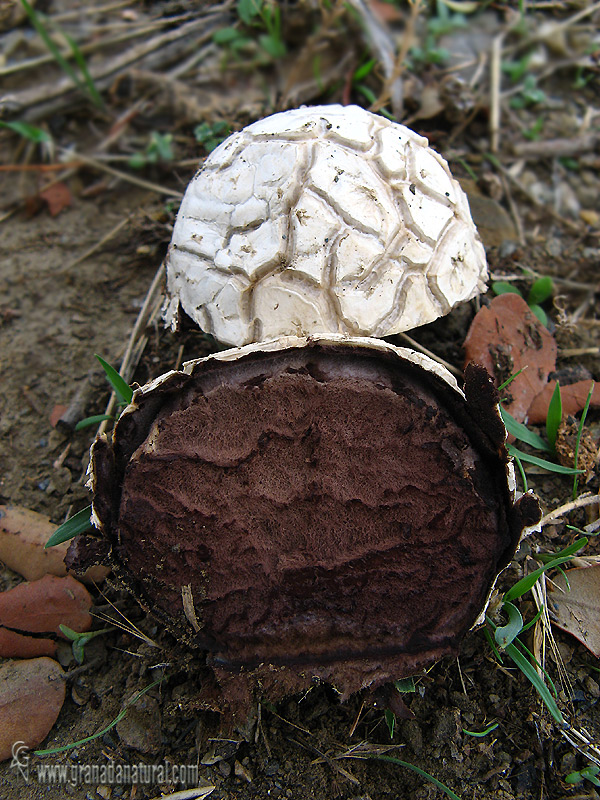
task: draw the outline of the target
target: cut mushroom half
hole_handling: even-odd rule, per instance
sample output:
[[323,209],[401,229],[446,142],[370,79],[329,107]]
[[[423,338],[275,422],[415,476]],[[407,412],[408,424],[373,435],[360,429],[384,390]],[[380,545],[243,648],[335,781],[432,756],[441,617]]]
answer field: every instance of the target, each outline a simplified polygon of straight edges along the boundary
[[186,190],[177,218],[166,261],[168,298],[164,309],[166,323],[176,327],[180,309],[220,342],[235,346],[282,336],[327,333],[383,337],[431,322],[486,289],[487,270],[485,253],[470,214],[466,195],[451,174],[447,162],[412,130],[356,106],[331,105],[294,109],[267,117],[230,136],[209,156]]
[[499,572],[510,562],[524,529],[540,520],[537,500],[529,493],[514,502],[511,466],[504,446],[505,430],[497,411],[497,394],[483,368],[468,366],[463,394],[450,373],[423,355],[373,339],[329,335],[304,338],[289,337],[221,352],[186,364],[138,389],[110,435],[94,442],[91,465],[95,535],[78,546],[80,568],[102,552],[122,584],[184,643],[207,652],[229,706],[253,694],[274,700],[309,687],[315,679],[330,683],[343,695],[414,674],[443,656],[456,653],[462,638],[479,618]]

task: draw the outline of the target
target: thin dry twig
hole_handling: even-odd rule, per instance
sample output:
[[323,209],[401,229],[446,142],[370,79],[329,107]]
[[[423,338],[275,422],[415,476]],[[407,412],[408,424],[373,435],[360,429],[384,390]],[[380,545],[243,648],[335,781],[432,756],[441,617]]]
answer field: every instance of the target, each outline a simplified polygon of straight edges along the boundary
[[403,115],[403,86],[400,74],[396,72],[396,59],[395,44],[387,27],[376,17],[368,3],[363,0],[349,0],[348,4],[358,13],[361,19],[367,40],[372,51],[377,60],[381,65],[386,81],[386,88],[394,116],[398,119]]
[[490,149],[492,153],[497,153],[499,149],[500,137],[501,107],[501,82],[502,72],[501,68],[502,56],[502,47],[505,35],[504,31],[492,41],[490,64],[490,108],[489,121]]
[[395,113],[396,119],[402,119],[403,113],[403,86],[401,80],[406,58],[415,38],[415,30],[417,21],[423,4],[423,0],[410,0],[410,12],[402,39],[400,47],[391,75],[387,78],[382,92],[371,109],[373,111],[378,111],[392,99],[394,91],[399,92],[398,86],[400,89],[400,94],[396,101],[400,103],[398,113]]
[[600,495],[596,494],[587,493],[583,494],[575,500],[562,505],[558,507],[542,517],[540,524],[542,528],[554,520],[556,520],[566,515],[576,509],[600,503]]
[[[185,50],[197,50],[198,46],[211,39],[216,27],[226,21],[228,12],[233,0],[227,0],[221,6],[212,6],[209,13],[178,27],[160,34],[90,69],[91,78],[98,89],[105,89],[118,75],[123,73],[134,64],[152,56],[152,62],[145,66],[158,71],[174,58],[170,45],[176,45]],[[5,95],[0,102],[0,110],[5,116],[12,115],[29,122],[33,122],[68,106],[79,95],[69,76],[12,94]]]
[[75,160],[93,168],[101,172],[104,172],[134,185],[165,196],[179,199],[183,199],[183,194],[177,190],[148,181],[109,166],[108,164],[91,156],[85,155],[77,153]]
[[410,337],[405,333],[400,333],[397,335],[410,345],[410,347],[422,353],[440,364],[457,377],[463,379],[463,374],[460,370],[431,351],[426,348],[415,340]]
[[521,142],[513,144],[511,148],[512,153],[517,157],[529,160],[538,160],[546,158],[575,157],[594,150],[600,140],[600,133],[591,132],[584,135],[567,139],[561,138],[542,141]]
[[[127,382],[131,381],[131,376],[147,343],[147,337],[141,335],[143,330],[154,320],[158,318],[162,304],[162,293],[161,289],[164,276],[164,264],[161,264],[154,277],[147,294],[143,305],[138,315],[127,345],[119,373]],[[116,408],[117,398],[113,391],[105,412],[107,416],[112,416]],[[99,427],[98,435],[103,434],[108,426],[108,420],[104,420]]]

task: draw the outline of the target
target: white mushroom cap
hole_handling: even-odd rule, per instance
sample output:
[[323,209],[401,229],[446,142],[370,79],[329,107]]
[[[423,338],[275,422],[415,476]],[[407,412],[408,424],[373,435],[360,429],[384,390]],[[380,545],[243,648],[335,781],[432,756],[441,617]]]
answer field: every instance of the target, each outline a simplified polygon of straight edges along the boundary
[[168,294],[164,320],[175,327],[180,306],[202,329],[224,343],[237,346],[278,336],[329,333],[383,337],[428,323],[449,312],[455,305],[484,291],[487,272],[485,253],[472,220],[466,196],[442,157],[429,147],[427,140],[403,126],[355,106],[332,105],[295,109],[265,118],[232,135],[211,154],[188,186],[177,218],[167,258]]

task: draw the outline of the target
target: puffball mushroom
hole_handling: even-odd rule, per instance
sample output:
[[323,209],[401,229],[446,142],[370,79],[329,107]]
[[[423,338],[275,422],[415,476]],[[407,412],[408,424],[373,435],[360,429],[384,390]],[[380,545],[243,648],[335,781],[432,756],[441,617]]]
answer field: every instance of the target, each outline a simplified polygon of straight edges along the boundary
[[165,308],[166,321],[176,327],[180,307],[205,331],[224,343],[235,346],[282,336],[331,332],[381,337],[408,330],[432,321],[484,290],[487,273],[485,253],[471,218],[467,198],[442,157],[429,147],[426,139],[403,126],[355,106],[331,105],[296,109],[271,115],[234,134],[213,151],[190,183],[181,204],[166,262],[168,299]]
[[539,519],[537,500],[527,494],[515,505],[507,475],[511,470],[504,444],[505,430],[497,411],[497,394],[483,367],[468,368],[464,395],[449,372],[421,354],[373,339],[328,335],[308,338],[285,338],[224,351],[192,362],[137,389],[110,437],[99,438],[92,448],[93,513],[104,553],[123,585],[182,641],[207,651],[227,703],[238,710],[255,691],[272,700],[308,688],[316,678],[331,683],[343,695],[410,675],[456,649],[481,612],[499,571],[508,564],[524,528]]
[[130,592],[183,642],[206,652],[230,710],[243,710],[254,693],[273,700],[309,687],[316,678],[331,683],[343,695],[410,675],[456,649],[481,614],[499,572],[507,565],[525,528],[540,520],[538,502],[529,493],[514,503],[514,476],[504,443],[506,432],[497,410],[498,396],[484,368],[467,367],[464,394],[448,372],[429,358],[375,339],[429,322],[483,290],[487,274],[485,257],[463,193],[444,160],[411,130],[356,107],[325,106],[278,113],[233,135],[212,153],[186,190],[167,257],[166,321],[175,324],[181,307],[202,329],[234,348],[186,364],[138,389],[110,434],[94,442],[91,461],[95,534],[72,544],[70,565],[82,567],[103,558]]

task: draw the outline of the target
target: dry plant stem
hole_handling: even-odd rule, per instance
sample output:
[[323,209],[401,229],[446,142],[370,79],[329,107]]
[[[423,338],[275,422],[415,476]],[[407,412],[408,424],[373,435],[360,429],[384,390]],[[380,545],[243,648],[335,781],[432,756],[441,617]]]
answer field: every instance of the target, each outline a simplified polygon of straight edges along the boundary
[[202,800],[210,795],[216,787],[212,785],[207,786],[181,790],[167,795],[161,795],[161,800]]
[[516,204],[514,201],[510,187],[505,175],[501,173],[500,178],[503,188],[504,193],[508,203],[510,212],[516,229],[519,242],[523,247],[526,243],[526,240],[522,221]]
[[[402,39],[399,53],[396,58],[392,74],[386,81],[382,92],[371,109],[373,111],[378,111],[389,102],[392,97],[393,88],[397,86],[402,74],[406,57],[414,41],[416,22],[420,13],[422,4],[422,0],[410,0],[410,13]],[[403,113],[403,95],[402,97],[399,112],[395,114],[397,120],[402,119]]]
[[589,733],[583,728],[577,729],[571,726],[566,730],[564,729],[560,731],[565,738],[574,748],[588,759],[600,767],[600,750],[595,744],[595,737]]
[[84,5],[79,7],[75,10],[68,11],[54,15],[52,18],[54,22],[64,22],[74,19],[78,19],[83,15],[101,15],[127,7],[136,4],[129,1],[120,0],[120,2],[110,3],[103,6],[89,5]]
[[420,352],[429,357],[446,368],[454,375],[462,379],[464,374],[457,368],[434,353],[410,337],[405,333],[402,332],[397,334],[399,338],[403,339],[411,348]]
[[[128,382],[140,358],[148,338],[141,335],[146,326],[158,318],[162,302],[162,284],[164,277],[164,264],[161,264],[154,277],[147,294],[143,305],[139,313],[133,329],[121,364],[120,375]],[[116,395],[112,392],[105,414],[112,415],[116,406]],[[109,420],[104,420],[99,427],[98,435],[104,433],[108,426]]]
[[389,88],[389,96],[393,113],[396,119],[401,118],[403,111],[403,86],[400,76],[395,74],[395,46],[389,31],[375,16],[368,4],[362,0],[349,0],[348,4],[360,15],[368,42],[373,54],[381,64],[386,80],[386,84]]
[[[232,3],[228,0],[225,4],[212,9],[210,14],[159,35],[130,49],[126,53],[110,59],[90,71],[92,79],[99,89],[106,88],[114,78],[135,63],[152,54],[157,54],[151,69],[159,69],[174,56],[167,46],[177,42],[187,49],[196,50],[199,45],[211,39],[216,26],[227,21],[226,12]],[[58,81],[54,81],[4,97],[0,109],[10,110],[12,114],[30,122],[43,118],[64,108],[74,102],[77,94],[69,77]]]
[[[82,55],[88,56],[105,48],[113,47],[124,42],[147,35],[158,29],[164,28],[166,24],[189,19],[190,14],[186,14],[157,21],[146,25],[116,36],[100,38],[87,44],[77,43],[78,48]],[[42,66],[55,63],[54,55],[47,54],[0,68],[0,77],[26,71]],[[70,48],[62,51],[62,56],[67,60],[73,60],[74,54]]]
[[557,212],[550,206],[544,204],[530,192],[499,160],[494,164],[499,170],[535,207],[542,208],[557,222],[561,223],[572,231],[580,234],[582,230],[581,224],[572,221]]
[[590,348],[563,349],[559,349],[558,354],[559,356],[567,358],[574,357],[579,357],[585,355],[600,355],[600,347],[592,347]]
[[[600,2],[596,2],[595,4],[585,7],[570,17],[560,22],[555,23],[553,30],[554,33],[568,29],[582,20],[600,10]],[[522,50],[531,48],[532,45],[543,39],[548,35],[547,32],[543,34],[534,33],[511,46],[505,49],[504,56],[512,55],[517,52]]]
[[504,32],[494,38],[491,49],[490,70],[490,116],[489,120],[490,142],[490,149],[492,153],[497,153],[499,148],[500,136],[501,104],[501,74],[502,46],[505,34]]
[[76,259],[65,266],[60,272],[68,272],[74,267],[80,264],[99,250],[112,239],[124,228],[130,224],[131,220],[131,216],[127,216],[126,218],[120,221],[109,231],[91,247]]
[[[553,282],[564,287],[581,291],[589,291],[594,292],[598,290],[598,285],[580,282],[553,276],[552,277]],[[526,274],[512,274],[508,275],[492,272],[490,276],[493,281],[500,280],[498,281],[514,282],[524,280]],[[544,275],[536,270],[530,270],[528,266],[529,276],[537,279]],[[586,320],[582,320],[580,324],[585,324]],[[588,323],[594,321],[587,321]]]
[[176,190],[147,181],[125,172],[113,168],[101,161],[95,158],[77,153],[77,160],[88,166],[92,167],[101,172],[104,172],[134,185],[165,196],[179,199],[183,198],[183,194]]
[[592,132],[572,139],[555,139],[543,141],[522,142],[514,144],[511,149],[515,156],[529,160],[536,160],[548,158],[571,157],[593,151],[600,140],[600,134]]
[[540,524],[542,528],[552,521],[564,516],[574,510],[578,508],[584,507],[600,503],[600,495],[595,494],[585,493],[575,500],[558,507],[544,516],[541,521]]

